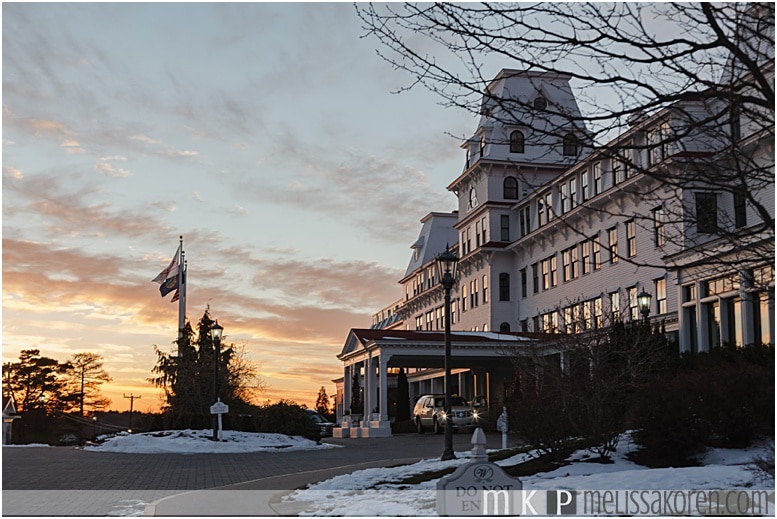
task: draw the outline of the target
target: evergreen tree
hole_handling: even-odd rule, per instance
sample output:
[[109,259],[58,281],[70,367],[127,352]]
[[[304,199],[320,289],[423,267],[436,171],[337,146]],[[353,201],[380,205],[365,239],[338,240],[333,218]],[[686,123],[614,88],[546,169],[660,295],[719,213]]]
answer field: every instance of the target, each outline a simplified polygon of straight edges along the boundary
[[155,346],[158,361],[152,370],[155,376],[148,380],[165,393],[164,410],[169,419],[171,427],[196,428],[208,428],[211,424],[210,406],[219,398],[230,407],[230,414],[244,412],[250,408],[247,389],[261,387],[261,383],[252,385],[259,378],[254,365],[243,358],[239,350],[232,344],[222,344],[216,360],[216,348],[209,332],[215,322],[211,317],[207,308],[197,326],[197,335],[187,321],[182,337],[176,341],[178,354],[162,352]]
[[321,386],[316,401],[315,410],[320,414],[328,419],[332,419],[332,410],[330,406],[330,399],[326,391],[324,386]]
[[14,363],[5,363],[3,367],[5,382],[4,391],[12,396],[18,412],[24,412],[45,407],[54,410],[65,410],[68,404],[65,398],[64,382],[61,374],[67,369],[67,365],[61,363],[55,359],[41,356],[39,349],[21,350],[19,357],[19,361]]

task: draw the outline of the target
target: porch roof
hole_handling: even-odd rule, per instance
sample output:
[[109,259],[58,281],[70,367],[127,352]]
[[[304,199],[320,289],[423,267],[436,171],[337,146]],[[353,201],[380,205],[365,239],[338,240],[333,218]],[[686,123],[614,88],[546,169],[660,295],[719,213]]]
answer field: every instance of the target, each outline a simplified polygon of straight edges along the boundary
[[[442,366],[444,354],[444,331],[383,330],[379,329],[352,329],[341,352],[337,358],[345,363],[359,359],[367,353],[376,353],[390,357],[388,365],[392,367],[404,367],[433,368]],[[537,343],[538,334],[516,332],[508,333],[451,331],[452,367],[471,367],[474,361],[481,365],[486,362],[502,362],[519,348],[532,346]]]

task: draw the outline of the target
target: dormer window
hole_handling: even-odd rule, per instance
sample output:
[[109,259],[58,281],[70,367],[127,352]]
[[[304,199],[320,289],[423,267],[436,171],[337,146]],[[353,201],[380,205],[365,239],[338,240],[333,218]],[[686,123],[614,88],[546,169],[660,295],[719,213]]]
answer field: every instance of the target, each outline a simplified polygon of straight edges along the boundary
[[518,199],[518,182],[516,178],[511,176],[509,176],[504,179],[503,186],[503,195],[505,199]]
[[510,153],[524,153],[524,134],[520,131],[515,131],[511,132],[510,137]]
[[573,134],[566,134],[563,139],[563,156],[574,156],[578,155],[578,141],[577,137]]
[[533,104],[534,108],[538,110],[545,110],[547,107],[547,101],[544,97],[540,96],[539,96],[534,99]]
[[485,141],[485,137],[484,135],[480,137],[480,147],[479,151],[480,155],[480,159],[484,157],[485,147],[486,142]]

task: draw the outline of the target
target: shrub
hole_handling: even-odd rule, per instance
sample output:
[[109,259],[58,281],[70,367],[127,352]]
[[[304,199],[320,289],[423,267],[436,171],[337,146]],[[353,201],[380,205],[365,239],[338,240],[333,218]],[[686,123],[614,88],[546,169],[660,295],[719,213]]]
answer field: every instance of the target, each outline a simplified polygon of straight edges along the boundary
[[262,432],[282,434],[293,436],[302,436],[317,441],[320,439],[319,432],[314,426],[305,408],[291,401],[281,400],[279,402],[261,407],[254,415],[255,426],[258,432]]
[[676,370],[656,380],[641,396],[633,410],[634,424],[637,429],[635,439],[641,447],[634,460],[650,466],[678,466],[694,464],[696,456],[707,447],[741,448],[747,446],[761,433],[773,433],[774,413],[774,362],[772,349],[755,346],[743,348],[724,347],[708,353],[684,356]]

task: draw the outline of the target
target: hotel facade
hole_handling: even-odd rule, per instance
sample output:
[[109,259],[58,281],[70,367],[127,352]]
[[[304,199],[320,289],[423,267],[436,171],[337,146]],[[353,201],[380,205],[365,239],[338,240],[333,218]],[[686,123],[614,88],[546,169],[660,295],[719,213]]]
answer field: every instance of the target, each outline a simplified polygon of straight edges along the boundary
[[[454,212],[429,212],[422,220],[397,300],[374,315],[371,333],[354,329],[340,355],[345,377],[338,381],[338,416],[349,408],[352,375],[360,373],[366,409],[375,427],[387,428],[392,377],[401,366],[409,376],[410,398],[443,390],[441,365],[433,361],[424,342],[438,341],[437,359],[443,355],[438,333],[444,328],[443,291],[434,258],[447,247],[460,258],[452,296],[452,329],[467,337],[481,337],[480,353],[456,365],[453,390],[469,399],[481,395],[499,408],[505,373],[487,352],[526,347],[537,334],[574,334],[608,326],[612,322],[642,319],[636,296],[643,291],[651,295],[649,319],[659,323],[681,352],[703,352],[723,345],[774,344],[774,142],[773,113],[764,115],[773,125],[764,125],[757,111],[746,111],[722,100],[702,97],[681,101],[653,113],[632,115],[623,129],[604,146],[595,146],[582,118],[567,76],[503,69],[489,85],[483,98],[480,121],[471,138],[464,142],[465,167],[447,188],[457,197],[458,207]],[[398,353],[386,354],[393,341],[428,351],[424,361],[408,362]],[[761,69],[773,81],[773,58]]]

